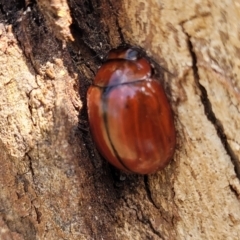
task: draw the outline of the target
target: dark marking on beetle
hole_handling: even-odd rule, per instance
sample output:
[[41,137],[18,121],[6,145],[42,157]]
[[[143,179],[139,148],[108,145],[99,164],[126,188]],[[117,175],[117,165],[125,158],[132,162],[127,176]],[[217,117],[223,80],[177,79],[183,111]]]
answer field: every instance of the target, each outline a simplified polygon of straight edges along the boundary
[[122,165],[124,168],[131,172],[134,172],[128,168],[122,160],[119,155],[114,145],[110,136],[109,126],[108,124],[107,113],[108,106],[107,108],[108,102],[108,97],[109,93],[116,87],[106,87],[108,88],[103,88],[101,99],[102,99],[102,105],[103,115],[103,119],[106,130],[107,136],[113,151],[115,155],[118,160]]
[[130,107],[128,103],[126,103],[124,107],[125,109],[129,109]]
[[99,87],[97,88],[103,89],[104,92],[107,91],[109,92],[109,88],[113,88],[118,87],[121,85],[121,86],[126,85],[131,85],[136,84],[143,81],[152,81],[152,79],[146,79],[148,80],[143,79],[139,79],[141,80],[137,80],[132,82],[126,82],[122,83],[119,85],[120,84],[113,85],[110,87],[103,87],[93,83],[92,86]]

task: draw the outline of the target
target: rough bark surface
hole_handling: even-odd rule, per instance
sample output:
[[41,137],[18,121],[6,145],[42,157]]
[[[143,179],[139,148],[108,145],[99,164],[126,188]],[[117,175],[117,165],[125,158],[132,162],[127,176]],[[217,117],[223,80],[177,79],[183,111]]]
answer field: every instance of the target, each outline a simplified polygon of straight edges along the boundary
[[[240,5],[235,1],[177,1],[157,0],[141,1],[125,0],[119,1],[41,0],[35,1],[0,0],[0,181],[0,239],[127,239],[240,239],[240,162],[240,83],[239,79],[240,73],[240,31],[238,23],[240,19]],[[163,84],[174,112],[177,131],[177,148],[172,163],[161,172],[147,176],[127,175],[111,167],[98,153],[92,141],[88,126],[86,106],[86,91],[108,50],[124,43],[140,47],[151,57],[156,68],[164,74]]]

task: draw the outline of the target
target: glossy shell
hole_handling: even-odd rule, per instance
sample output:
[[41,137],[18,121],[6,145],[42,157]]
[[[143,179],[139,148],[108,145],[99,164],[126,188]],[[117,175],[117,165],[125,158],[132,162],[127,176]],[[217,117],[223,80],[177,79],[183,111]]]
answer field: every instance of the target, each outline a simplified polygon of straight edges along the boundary
[[171,159],[174,153],[176,137],[172,112],[166,96],[162,87],[158,81],[151,77],[152,71],[151,66],[145,58],[139,56],[138,50],[131,49],[126,49],[114,50],[110,52],[106,61],[99,70],[92,85],[89,89],[87,95],[88,114],[91,132],[96,145],[103,157],[116,167],[124,171],[142,174],[147,174],[155,172],[160,169],[164,168]]

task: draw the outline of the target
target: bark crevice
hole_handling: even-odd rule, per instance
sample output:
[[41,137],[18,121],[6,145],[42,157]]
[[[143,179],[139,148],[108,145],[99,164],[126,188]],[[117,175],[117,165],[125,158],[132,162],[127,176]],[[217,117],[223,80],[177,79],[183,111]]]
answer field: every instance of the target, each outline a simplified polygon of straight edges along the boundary
[[205,114],[208,119],[213,125],[214,126],[219,137],[224,147],[224,148],[229,156],[233,165],[234,165],[234,169],[237,177],[240,179],[240,167],[239,160],[237,156],[232,149],[229,143],[228,142],[226,135],[224,131],[224,128],[220,121],[216,116],[212,109],[211,103],[208,97],[208,94],[206,90],[203,85],[201,85],[200,81],[200,77],[198,71],[197,55],[196,54],[191,40],[191,36],[182,28],[185,35],[186,35],[187,39],[188,48],[192,59],[192,67],[194,75],[195,82],[200,91],[201,95],[201,100],[204,107]]
[[154,201],[152,197],[152,196],[149,184],[149,178],[146,174],[144,177],[144,180],[145,188],[147,195],[148,199],[156,209],[160,209],[159,208],[155,202]]

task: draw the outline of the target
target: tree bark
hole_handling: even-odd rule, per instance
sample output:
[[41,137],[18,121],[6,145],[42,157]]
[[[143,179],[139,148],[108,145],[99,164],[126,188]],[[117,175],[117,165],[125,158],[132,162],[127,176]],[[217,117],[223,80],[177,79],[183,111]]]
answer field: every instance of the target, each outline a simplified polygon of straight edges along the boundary
[[[239,30],[240,12],[239,4],[235,1],[186,1],[128,0],[116,1],[40,0],[36,2],[11,0],[0,0],[0,185],[0,239],[155,239],[240,239],[240,233],[240,163],[240,82],[238,78],[240,74],[240,34]],[[142,48],[151,58],[156,71],[160,71],[164,78],[160,80],[166,91],[174,113],[177,132],[177,146],[173,160],[165,169],[154,174],[143,176],[120,172],[108,164],[98,153],[91,138],[87,117],[86,93],[103,58],[111,48],[114,48],[122,44],[127,44]]]

